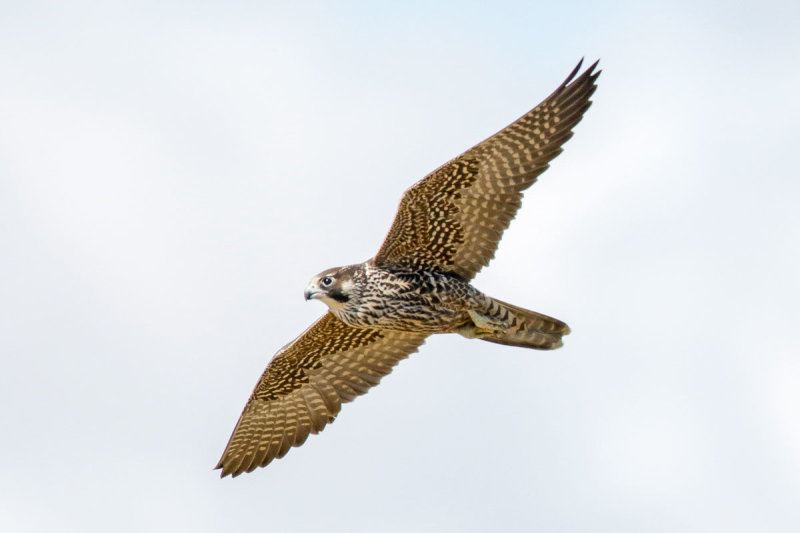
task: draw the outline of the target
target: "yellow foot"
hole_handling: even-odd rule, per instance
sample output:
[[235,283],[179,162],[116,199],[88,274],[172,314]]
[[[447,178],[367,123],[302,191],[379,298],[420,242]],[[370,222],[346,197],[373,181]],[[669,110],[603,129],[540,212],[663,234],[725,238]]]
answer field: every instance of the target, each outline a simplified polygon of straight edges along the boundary
[[472,322],[464,325],[455,331],[466,338],[476,338],[481,339],[485,338],[496,337],[504,332],[506,327],[504,323],[492,319],[473,310],[469,310],[468,313]]
[[496,334],[501,333],[505,330],[506,326],[503,322],[491,318],[481,314],[473,310],[469,310],[468,313],[475,326],[474,329],[477,334],[481,336],[493,335]]

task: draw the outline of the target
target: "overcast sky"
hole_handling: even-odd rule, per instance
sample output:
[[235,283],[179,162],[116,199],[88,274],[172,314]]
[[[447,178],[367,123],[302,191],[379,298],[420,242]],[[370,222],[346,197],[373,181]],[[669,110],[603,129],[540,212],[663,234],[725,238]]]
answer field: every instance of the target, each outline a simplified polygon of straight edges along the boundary
[[[88,531],[431,531],[794,532],[800,530],[800,363],[796,337],[800,292],[800,189],[798,171],[800,3],[786,2],[668,2],[661,6],[622,2],[402,2],[376,7],[375,2],[33,2],[0,1],[0,455],[0,530],[5,532]],[[336,423],[268,467],[232,480],[212,471],[258,375],[275,352],[325,311],[322,304],[301,298],[308,279],[325,268],[364,260],[376,253],[403,191],[434,168],[511,122],[551,93],[583,55],[603,68],[593,105],[565,150],[528,193],[495,258],[474,284],[492,296],[566,320],[574,330],[561,350],[543,353],[446,336],[434,337],[367,395],[344,407]]]

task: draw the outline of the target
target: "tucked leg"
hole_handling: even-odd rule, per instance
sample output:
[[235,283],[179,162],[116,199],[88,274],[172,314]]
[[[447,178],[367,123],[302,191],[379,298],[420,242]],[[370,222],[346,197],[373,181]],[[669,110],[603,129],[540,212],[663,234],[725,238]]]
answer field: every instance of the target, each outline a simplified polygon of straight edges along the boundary
[[473,310],[468,310],[471,321],[457,329],[456,332],[467,338],[482,338],[499,335],[505,330],[506,325],[494,317],[490,317]]

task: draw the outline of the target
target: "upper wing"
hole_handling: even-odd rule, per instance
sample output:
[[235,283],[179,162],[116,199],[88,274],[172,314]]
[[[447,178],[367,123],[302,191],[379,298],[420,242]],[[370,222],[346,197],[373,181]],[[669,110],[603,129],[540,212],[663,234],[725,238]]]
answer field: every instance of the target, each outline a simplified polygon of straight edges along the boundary
[[405,192],[393,224],[375,259],[376,264],[449,271],[469,280],[493,258],[500,238],[521,205],[522,191],[528,188],[562,150],[561,146],[572,136],[572,128],[579,122],[591,103],[589,99],[596,88],[595,82],[601,71],[593,74],[597,61],[572,82],[581,66],[582,60],[563,83],[538,106],[507,127],[436,170]]
[[335,418],[344,402],[348,402],[378,383],[398,362],[417,350],[428,335],[357,328],[350,327],[328,312],[296,339],[279,351],[270,362],[250,397],[216,468],[222,469],[222,477],[251,471],[285,455],[292,446],[301,446],[310,433],[316,434]]

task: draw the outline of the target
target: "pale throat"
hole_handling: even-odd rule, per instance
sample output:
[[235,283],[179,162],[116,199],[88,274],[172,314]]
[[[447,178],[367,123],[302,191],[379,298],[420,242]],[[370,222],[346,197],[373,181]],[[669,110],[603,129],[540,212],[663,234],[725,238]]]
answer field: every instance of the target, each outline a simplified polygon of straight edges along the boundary
[[328,295],[324,295],[320,297],[319,296],[319,300],[326,304],[333,313],[336,314],[343,310],[346,305],[346,302],[340,302],[334,299],[327,296]]

